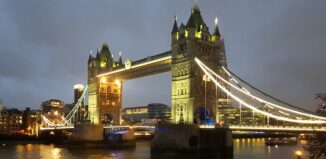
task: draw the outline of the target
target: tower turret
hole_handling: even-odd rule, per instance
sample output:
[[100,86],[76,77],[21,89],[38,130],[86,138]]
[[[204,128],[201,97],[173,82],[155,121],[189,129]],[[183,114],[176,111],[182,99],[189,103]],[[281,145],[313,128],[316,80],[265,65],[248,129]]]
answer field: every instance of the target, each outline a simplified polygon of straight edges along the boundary
[[112,53],[110,51],[107,43],[104,43],[102,46],[101,50],[99,54],[100,58],[100,64],[101,70],[111,70],[113,66],[114,62],[112,55]]
[[220,34],[218,26],[218,18],[216,17],[214,22],[215,26],[214,31],[212,37],[212,42],[218,42],[220,38],[221,35]]
[[[181,22],[178,32],[180,37],[174,42],[172,41],[171,49],[172,59],[171,63],[172,79],[172,88],[171,103],[172,111],[171,111],[173,123],[193,123],[197,124],[206,123],[207,120],[216,121],[216,107],[219,99],[224,99],[224,93],[212,91],[216,87],[211,83],[206,83],[209,90],[205,96],[205,88],[202,76],[205,75],[196,64],[194,60],[194,57],[200,58],[204,63],[213,66],[226,65],[225,57],[220,56],[221,52],[220,41],[214,42],[211,40],[214,36],[216,40],[220,39],[220,33],[216,24],[213,34],[210,33],[208,28],[201,15],[200,9],[196,3],[191,10],[191,14],[185,26]],[[206,118],[203,118],[203,113],[208,112]],[[217,66],[213,71],[218,72]],[[206,98],[206,102],[202,101]]]
[[204,24],[206,27],[206,24],[204,22],[203,18],[202,18],[200,10],[197,4],[195,4],[192,9],[191,12],[191,14],[186,25],[187,30],[190,38],[191,37],[197,36],[196,35],[196,33],[201,31],[201,30]]
[[179,39],[179,32],[177,22],[177,18],[175,15],[174,20],[174,22],[171,34],[172,38],[172,43],[173,43]]
[[90,50],[90,52],[88,60],[89,67],[92,65],[90,65],[94,60],[94,58],[92,56],[92,50]]
[[118,65],[118,66],[122,66],[123,64],[122,58],[122,54],[120,50],[119,54]]

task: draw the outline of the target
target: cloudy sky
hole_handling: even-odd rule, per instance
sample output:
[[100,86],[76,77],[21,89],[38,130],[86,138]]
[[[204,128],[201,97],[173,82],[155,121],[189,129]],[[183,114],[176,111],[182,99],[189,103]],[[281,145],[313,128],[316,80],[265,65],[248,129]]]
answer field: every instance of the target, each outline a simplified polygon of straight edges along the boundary
[[[174,15],[178,15],[178,23],[187,22],[194,1],[154,1],[150,0],[138,1],[111,1],[107,0],[99,1],[90,1],[86,0],[76,1],[57,0],[53,1],[35,0],[24,1],[8,0],[0,0],[0,97],[7,107],[16,107],[21,108],[29,106],[37,109],[42,101],[53,98],[60,99],[67,103],[73,102],[73,84],[87,82],[87,61],[90,49],[95,50],[104,42],[108,43],[111,50],[116,57],[121,50],[124,58],[138,59],[170,50],[170,33],[172,28]],[[326,1],[322,0],[309,1],[305,0],[279,0],[271,1],[251,0],[228,0],[208,1],[200,0],[199,4],[205,23],[213,29],[214,17],[218,16],[220,30],[225,39],[228,64],[230,69],[248,82],[273,96],[310,110],[315,110],[314,94],[318,92],[326,92]],[[158,75],[124,82],[123,106],[146,105],[151,102],[159,102],[170,104],[171,80],[170,73],[164,73]]]

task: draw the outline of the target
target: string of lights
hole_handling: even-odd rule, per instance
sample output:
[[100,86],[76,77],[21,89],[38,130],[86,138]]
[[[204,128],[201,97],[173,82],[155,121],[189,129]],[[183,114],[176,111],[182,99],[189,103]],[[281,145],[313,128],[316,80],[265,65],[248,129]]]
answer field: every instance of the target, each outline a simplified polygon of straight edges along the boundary
[[[230,83],[223,78],[218,75],[201,62],[198,58],[195,58],[196,63],[197,63],[207,76],[224,92],[229,96],[235,100],[256,112],[260,113],[266,116],[280,120],[285,121],[297,123],[306,124],[322,124],[326,123],[326,121],[320,120],[304,120],[296,118],[297,119],[293,119],[286,117],[284,117],[272,114],[270,112],[266,112],[259,109],[249,104],[238,97],[234,94],[230,92],[227,88],[223,87],[217,80],[216,77],[218,78],[229,85],[230,86],[247,95],[259,101],[265,101],[261,99],[242,90]],[[312,115],[299,112],[300,114],[310,116],[308,115],[312,116]],[[212,75],[212,74],[215,76],[214,78]],[[265,102],[268,103],[270,102]]]

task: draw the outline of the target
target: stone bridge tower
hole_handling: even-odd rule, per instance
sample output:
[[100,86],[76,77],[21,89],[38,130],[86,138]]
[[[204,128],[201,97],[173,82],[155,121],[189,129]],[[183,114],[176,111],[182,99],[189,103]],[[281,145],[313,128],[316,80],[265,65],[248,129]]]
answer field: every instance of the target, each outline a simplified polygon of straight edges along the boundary
[[113,71],[112,70],[117,67],[121,67],[123,65],[121,55],[120,53],[118,61],[114,60],[112,55],[107,44],[103,44],[101,50],[97,50],[96,57],[89,56],[88,63],[88,84],[89,88],[88,91],[88,113],[89,111],[88,117],[91,123],[98,124],[112,124],[119,125],[121,121],[122,87],[122,83],[116,79],[103,77],[104,78],[98,78],[97,75],[103,72]]
[[186,25],[182,24],[178,27],[176,17],[171,34],[172,38],[171,46],[172,60],[172,103],[172,122],[175,123],[197,124],[205,122],[216,122],[216,109],[218,102],[227,97],[217,90],[212,82],[204,82],[203,77],[204,73],[200,69],[195,62],[193,58],[197,57],[210,67],[216,69],[213,71],[219,71],[220,66],[226,66],[226,60],[223,39],[220,34],[217,24],[217,20],[216,18],[214,32],[210,34],[209,29],[202,17],[199,7],[196,4],[192,9],[189,19]]

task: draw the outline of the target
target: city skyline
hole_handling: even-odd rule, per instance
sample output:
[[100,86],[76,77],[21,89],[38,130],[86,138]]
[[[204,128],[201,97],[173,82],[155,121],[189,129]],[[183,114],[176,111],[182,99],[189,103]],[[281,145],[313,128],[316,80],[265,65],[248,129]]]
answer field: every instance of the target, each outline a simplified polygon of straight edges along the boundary
[[[41,102],[53,98],[57,98],[67,103],[73,102],[73,85],[77,83],[86,84],[87,76],[87,61],[89,49],[94,50],[106,41],[116,58],[121,49],[123,59],[130,58],[135,60],[166,51],[170,49],[170,33],[172,29],[174,15],[178,15],[178,23],[186,23],[190,10],[194,2],[148,2],[145,6],[143,2],[123,4],[110,2],[91,4],[81,3],[77,4],[61,3],[37,3],[31,2],[17,5],[13,2],[0,2],[2,8],[0,12],[4,12],[1,17],[0,34],[4,38],[0,44],[1,55],[0,64],[0,86],[1,90],[0,97],[8,107],[22,107],[31,106],[35,108],[40,106]],[[258,3],[240,5],[241,1],[235,6],[226,1],[211,3],[200,1],[198,6],[204,9],[201,14],[212,31],[215,16],[220,17],[219,25],[221,34],[225,38],[226,52],[229,68],[248,82],[274,96],[309,110],[313,110],[318,106],[312,107],[314,103],[314,94],[324,91],[322,87],[326,84],[326,76],[323,72],[326,49],[321,46],[326,42],[326,31],[324,30],[326,23],[322,16],[325,11],[323,6],[316,1],[310,4],[295,1]],[[171,72],[158,75],[124,82],[123,105],[145,105],[149,103],[158,102],[170,105]],[[69,12],[70,7],[74,7],[78,10],[84,10],[76,13]],[[95,6],[99,8],[86,13],[82,13],[87,9]],[[118,8],[126,8],[126,12],[120,13]],[[121,18],[114,18],[114,14],[121,13]],[[145,88],[144,92],[138,93],[141,88]],[[20,9],[10,9],[16,6]],[[106,13],[105,7],[109,8]]]

